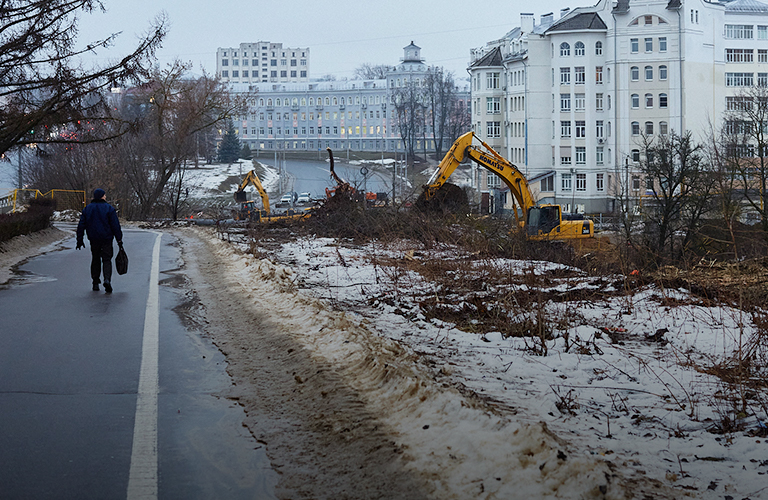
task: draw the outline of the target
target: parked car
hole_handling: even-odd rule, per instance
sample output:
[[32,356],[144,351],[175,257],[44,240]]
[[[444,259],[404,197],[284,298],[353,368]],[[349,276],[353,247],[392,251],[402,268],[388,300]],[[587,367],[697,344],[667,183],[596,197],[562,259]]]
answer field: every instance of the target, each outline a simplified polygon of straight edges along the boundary
[[279,204],[284,204],[293,205],[296,201],[298,197],[297,193],[293,192],[289,192],[284,194],[281,198],[279,202]]
[[297,199],[297,203],[299,204],[303,204],[310,203],[311,201],[311,197],[310,192],[304,192],[300,193]]

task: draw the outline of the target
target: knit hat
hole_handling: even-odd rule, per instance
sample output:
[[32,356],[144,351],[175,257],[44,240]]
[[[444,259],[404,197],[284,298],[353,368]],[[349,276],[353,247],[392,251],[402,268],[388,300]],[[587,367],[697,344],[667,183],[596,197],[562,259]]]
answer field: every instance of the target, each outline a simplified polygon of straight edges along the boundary
[[93,195],[93,199],[101,199],[106,194],[104,190],[100,188],[98,188],[94,190]]

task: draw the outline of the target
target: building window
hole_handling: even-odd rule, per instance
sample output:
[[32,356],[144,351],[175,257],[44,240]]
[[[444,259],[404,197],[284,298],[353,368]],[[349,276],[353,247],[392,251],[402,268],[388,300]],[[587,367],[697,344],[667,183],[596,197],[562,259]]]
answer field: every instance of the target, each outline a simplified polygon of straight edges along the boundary
[[581,94],[577,93],[578,94],[574,94],[574,110],[577,111],[584,111],[586,107],[586,101],[585,94]]
[[768,63],[768,49],[758,49],[758,57],[757,62],[760,63]]
[[570,56],[570,45],[566,42],[564,42],[560,44],[560,56],[562,57],[566,57]]
[[[586,191],[586,173],[576,173],[576,191]],[[586,152],[582,151],[583,157],[583,161],[580,163],[586,163]],[[577,148],[577,158],[576,163],[579,164],[579,148]]]
[[487,124],[487,137],[492,138],[497,138],[501,136],[500,133],[501,129],[499,121],[488,121]]
[[631,97],[631,107],[634,109],[639,109],[639,94],[632,94]]
[[598,93],[595,95],[596,99],[596,111],[603,111],[603,95],[602,93]]
[[667,135],[668,131],[668,126],[667,122],[663,121],[662,120],[659,124],[659,134],[662,135]]
[[649,93],[648,93],[646,94],[645,95],[645,107],[648,108],[653,108],[653,94]]
[[562,121],[560,122],[561,130],[561,138],[567,138],[571,137],[571,121]]
[[649,37],[644,39],[645,45],[645,53],[649,53],[653,51],[653,39]]
[[645,134],[651,136],[649,135],[653,135],[653,122],[649,121],[645,122]]
[[583,42],[579,41],[577,41],[574,46],[574,55],[577,56],[584,56],[585,54],[585,46]]
[[602,139],[604,136],[604,124],[603,120],[598,120],[594,123],[596,124],[595,134],[598,139]]
[[[640,153],[639,149],[633,149],[631,152],[632,161],[637,162],[641,161],[640,160]],[[634,189],[639,189],[639,179],[638,181],[635,188],[634,186]],[[633,181],[633,186],[635,185]]]
[[561,112],[566,112],[571,110],[571,94],[560,94],[560,108]]
[[760,87],[764,87],[768,86],[768,73],[758,73],[757,76],[757,86]]
[[[597,146],[595,152],[595,158],[596,164],[600,165],[604,164],[604,146]],[[599,187],[602,181],[602,174],[596,174],[599,176],[598,185],[598,191],[603,191]]]
[[725,48],[726,55],[725,53],[727,63],[751,63],[754,61],[753,56],[754,52],[753,49],[741,49]]
[[639,39],[637,38],[631,38],[630,41],[630,47],[631,53],[638,53],[639,51]]
[[653,67],[651,66],[645,66],[644,70],[645,76],[645,80],[648,81],[652,81],[653,79]]
[[499,89],[499,80],[500,80],[498,72],[490,72],[486,74],[487,84],[487,89]]
[[752,109],[752,103],[751,98],[747,97],[733,96],[727,96],[726,99],[726,109],[729,111],[747,111]]
[[726,73],[726,87],[749,87],[753,86],[754,77],[754,73]]
[[668,106],[668,101],[667,94],[665,93],[660,93],[659,96],[659,107],[662,108],[667,108]]
[[662,65],[660,66],[659,67],[659,79],[662,80],[667,80],[667,67],[666,65]]
[[233,70],[232,73],[232,77],[234,78],[238,78],[239,76],[239,71],[237,70]]
[[570,83],[570,69],[569,67],[563,68],[561,66],[560,71],[560,84],[563,85],[569,85]]
[[486,110],[487,114],[500,114],[500,97],[486,97],[487,110]]
[[579,138],[585,138],[586,136],[586,128],[585,121],[581,120],[577,120],[576,122],[575,120],[575,127],[576,137]]
[[633,65],[630,69],[630,76],[632,81],[638,81],[639,79],[639,67]]
[[551,175],[541,180],[540,187],[541,191],[544,192],[554,192],[554,175]]
[[[569,173],[565,173],[561,174],[561,190],[564,191],[571,191],[572,189],[571,174]],[[566,164],[570,164],[570,157],[568,159],[568,163]]]
[[659,51],[662,52],[666,52],[667,50],[667,38],[665,37],[659,37],[658,41],[659,45]]
[[574,70],[574,76],[575,84],[585,84],[585,67],[575,67]]
[[640,135],[640,126],[639,122],[635,121],[631,123],[632,136],[636,136]]
[[598,66],[594,69],[596,69],[595,74],[596,77],[595,82],[598,86],[603,84],[603,68],[602,66]]
[[725,37],[731,39],[753,39],[753,25],[735,25],[725,24]]
[[222,70],[221,75],[223,78],[227,78],[229,77],[229,73],[228,70]]
[[[600,173],[596,173],[596,190],[599,191],[604,191],[604,174]],[[600,153],[601,159],[598,163],[603,163],[602,158],[602,148],[597,148],[601,150]]]

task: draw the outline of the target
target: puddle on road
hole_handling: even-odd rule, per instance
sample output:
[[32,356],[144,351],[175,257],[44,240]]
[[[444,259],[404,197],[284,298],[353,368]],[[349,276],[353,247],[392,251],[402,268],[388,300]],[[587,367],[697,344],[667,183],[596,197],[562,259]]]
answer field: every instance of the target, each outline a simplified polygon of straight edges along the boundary
[[11,276],[8,281],[0,286],[0,289],[9,289],[13,287],[28,285],[38,283],[57,281],[57,278],[50,276],[41,275],[20,269],[17,267],[24,264],[23,263],[11,268]]

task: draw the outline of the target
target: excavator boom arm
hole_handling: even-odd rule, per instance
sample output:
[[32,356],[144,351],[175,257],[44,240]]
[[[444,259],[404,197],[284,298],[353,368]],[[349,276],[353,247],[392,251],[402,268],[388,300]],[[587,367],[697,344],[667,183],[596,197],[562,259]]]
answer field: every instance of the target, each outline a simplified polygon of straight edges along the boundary
[[[425,198],[429,201],[446,181],[464,159],[468,157],[478,164],[499,176],[510,189],[516,201],[525,212],[535,204],[526,179],[518,169],[499,154],[491,147],[480,139],[471,131],[458,138],[444,157],[439,166],[428,182],[424,189]],[[477,139],[482,147],[473,144],[473,139]]]
[[438,169],[434,172],[424,188],[424,195],[427,200],[431,199],[453,173],[460,163],[464,161],[467,149],[471,146],[474,135],[473,131],[461,136],[456,140],[439,165]]

